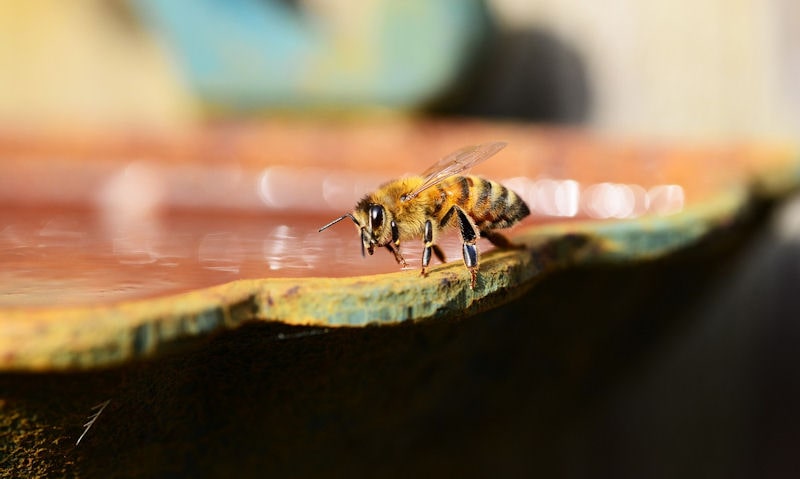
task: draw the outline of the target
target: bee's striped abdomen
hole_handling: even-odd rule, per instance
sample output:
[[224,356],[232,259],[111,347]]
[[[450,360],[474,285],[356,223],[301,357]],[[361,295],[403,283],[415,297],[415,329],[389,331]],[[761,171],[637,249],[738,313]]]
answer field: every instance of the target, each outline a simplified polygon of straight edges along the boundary
[[518,195],[504,186],[494,181],[477,177],[467,177],[473,182],[472,193],[473,203],[468,211],[478,227],[482,231],[505,228],[514,224],[530,214],[529,208]]

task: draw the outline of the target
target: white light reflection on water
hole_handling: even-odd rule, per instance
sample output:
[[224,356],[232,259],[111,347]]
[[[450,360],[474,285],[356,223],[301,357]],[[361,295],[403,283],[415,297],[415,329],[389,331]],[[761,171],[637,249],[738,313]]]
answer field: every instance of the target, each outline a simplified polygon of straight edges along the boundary
[[163,203],[167,188],[157,168],[145,161],[137,161],[129,164],[111,176],[102,187],[97,198],[98,203],[106,215],[108,222],[130,224],[154,216],[159,208]]
[[619,219],[632,217],[636,206],[636,199],[630,187],[624,184],[606,183],[600,183],[589,186],[582,194],[582,204],[584,212],[590,217],[603,219],[610,218],[617,218]]
[[132,265],[141,264],[150,264],[155,262],[159,259],[149,246],[149,241],[136,238],[125,237],[112,238],[112,253],[118,260],[119,264],[128,264]]
[[561,180],[543,179],[534,182],[532,186],[534,194],[534,209],[546,215],[558,217],[573,217],[577,215],[579,210],[580,186],[575,180]]
[[315,210],[325,202],[321,187],[327,174],[327,170],[316,168],[304,168],[300,169],[283,166],[274,166],[266,169],[261,173],[258,184],[258,193],[263,202],[269,207],[277,209],[292,209]]
[[669,185],[660,185],[652,187],[647,193],[650,203],[650,211],[660,215],[667,215],[677,213],[683,209],[685,202],[685,196],[684,189],[678,185],[671,184]]
[[261,173],[258,183],[258,195],[266,206],[276,209],[293,209],[319,211],[323,205],[335,211],[350,211],[361,196],[376,189],[388,179],[384,176],[365,173],[355,174],[351,171],[344,173],[332,172],[328,169],[314,168],[296,168],[285,166],[274,166],[266,169]]
[[297,233],[297,228],[293,228],[285,224],[275,226],[262,243],[262,251],[263,259],[267,264],[269,269],[273,271],[284,270],[306,270],[311,269],[317,264],[324,250],[322,242],[325,238],[314,239],[314,234],[320,235],[315,231],[306,233],[302,240]]
[[586,216],[597,219],[617,219],[636,218],[646,214],[667,215],[677,213],[683,209],[685,201],[683,188],[679,185],[674,184],[656,185],[647,190],[640,185],[609,182],[594,183],[584,186],[572,179],[560,180],[548,178],[533,179],[517,177],[502,181],[504,185],[516,192],[529,206],[534,216],[553,217],[567,217]]
[[111,239],[113,255],[120,264],[140,265],[154,263],[159,259],[158,253],[153,250],[153,239],[162,236],[163,229],[159,219],[159,211],[163,204],[167,188],[157,166],[145,161],[136,161],[126,165],[108,178],[98,193],[97,200],[102,216],[106,236]]
[[290,233],[291,229],[286,225],[278,225],[263,243],[263,252],[264,258],[267,263],[270,270],[277,270],[282,269],[284,263],[289,255],[289,243],[292,239]]
[[198,259],[205,269],[234,273],[239,273],[245,255],[245,251],[238,235],[230,232],[208,233],[201,240],[198,247]]
[[650,208],[650,199],[646,190],[641,186],[637,184],[629,184],[628,187],[632,193],[634,198],[634,207],[630,217],[638,217],[647,213]]
[[77,221],[58,217],[47,220],[38,232],[39,238],[49,246],[73,246],[81,244],[88,236],[87,231],[82,231]]
[[11,224],[0,229],[0,250],[5,249],[12,249],[23,248],[29,246],[25,233],[18,225]]
[[328,239],[317,231],[313,230],[305,234],[302,240],[301,252],[300,252],[302,259],[308,266],[309,269],[320,263],[324,258],[325,251],[330,251],[329,239]]
[[378,188],[387,178],[376,175],[359,175],[355,178],[350,174],[328,173],[323,180],[323,196],[328,206],[336,210],[348,211],[352,209],[356,201],[365,194]]
[[[642,185],[611,182],[584,184],[572,179],[514,177],[501,182],[517,193],[529,206],[534,215],[558,218],[567,218],[581,216],[599,219],[615,219],[636,218],[646,214],[668,215],[682,210],[684,206],[684,191],[680,185],[673,184],[657,185],[646,190]],[[335,173],[319,168],[295,168],[283,166],[277,166],[264,169],[259,181],[259,195],[268,207],[279,209],[319,210],[321,204],[338,211],[350,211],[360,196],[377,188],[385,178],[372,175],[353,175],[349,173]],[[297,185],[306,185],[301,190]]]

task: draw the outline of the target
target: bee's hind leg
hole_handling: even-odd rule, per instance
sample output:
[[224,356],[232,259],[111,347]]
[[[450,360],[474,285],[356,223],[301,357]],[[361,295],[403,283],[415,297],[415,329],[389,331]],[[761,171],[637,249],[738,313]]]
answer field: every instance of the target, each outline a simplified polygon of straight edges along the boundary
[[440,262],[445,263],[446,263],[446,259],[443,251],[438,245],[434,244],[433,243],[432,248],[434,254]]
[[525,245],[519,244],[514,243],[507,238],[503,235],[497,232],[489,230],[481,231],[481,237],[488,239],[492,244],[499,248],[506,249],[525,249]]
[[470,273],[471,279],[470,288],[474,289],[477,281],[478,257],[477,241],[479,237],[479,231],[473,222],[463,210],[457,206],[453,206],[451,213],[454,209],[458,220],[460,232],[463,242],[462,250],[464,262]]

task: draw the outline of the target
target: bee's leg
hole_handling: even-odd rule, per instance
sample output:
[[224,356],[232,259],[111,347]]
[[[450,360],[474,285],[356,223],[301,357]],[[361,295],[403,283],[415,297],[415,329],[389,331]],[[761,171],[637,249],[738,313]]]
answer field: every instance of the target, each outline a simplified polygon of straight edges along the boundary
[[394,256],[396,260],[404,269],[407,265],[405,260],[401,254],[399,250],[399,246],[400,245],[396,246],[392,243],[387,243],[386,247]]
[[432,249],[441,260],[441,251],[438,246],[433,243],[433,226],[431,220],[429,219],[425,221],[423,238],[424,244],[422,259],[422,263],[421,276],[427,276],[427,269],[430,262]]
[[488,239],[491,243],[499,248],[508,249],[523,249],[526,247],[524,245],[516,244],[512,242],[507,238],[503,235],[497,232],[489,230],[484,230],[486,231],[481,231],[481,237]]
[[476,284],[478,264],[478,251],[476,243],[479,237],[479,231],[473,222],[463,210],[457,206],[453,206],[458,219],[460,231],[463,242],[463,258],[466,266],[470,272],[471,278],[471,288],[474,289]]
[[405,268],[407,264],[405,260],[402,256],[400,252],[400,245],[399,230],[395,221],[391,221],[391,225],[392,241],[385,246],[388,250],[392,252],[396,260],[401,266],[401,268]]
[[446,263],[446,261],[445,256],[443,251],[438,245],[434,244],[433,243],[432,248],[434,254],[442,263]]

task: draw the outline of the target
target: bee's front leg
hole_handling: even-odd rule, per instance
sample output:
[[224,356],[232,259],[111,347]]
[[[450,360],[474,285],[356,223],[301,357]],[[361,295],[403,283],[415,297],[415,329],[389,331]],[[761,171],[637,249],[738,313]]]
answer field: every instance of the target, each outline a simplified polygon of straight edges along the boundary
[[394,243],[387,243],[386,248],[391,252],[392,252],[396,260],[401,266],[401,268],[407,267],[407,263],[400,252],[398,244],[396,247]]
[[407,264],[400,252],[400,238],[398,226],[394,220],[392,220],[390,225],[392,237],[390,243],[386,244],[387,249],[389,249],[393,254],[396,260],[401,266],[401,268],[405,268]]

